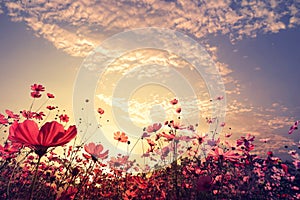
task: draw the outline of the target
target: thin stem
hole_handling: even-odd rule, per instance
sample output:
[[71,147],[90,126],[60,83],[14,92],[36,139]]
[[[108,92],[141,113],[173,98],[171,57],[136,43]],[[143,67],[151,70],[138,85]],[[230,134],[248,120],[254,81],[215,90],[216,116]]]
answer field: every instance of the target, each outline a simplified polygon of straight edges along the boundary
[[32,200],[33,198],[33,193],[35,185],[37,178],[38,169],[41,159],[42,156],[39,155],[38,160],[36,166],[35,172],[32,182],[30,189],[30,194],[28,200]]

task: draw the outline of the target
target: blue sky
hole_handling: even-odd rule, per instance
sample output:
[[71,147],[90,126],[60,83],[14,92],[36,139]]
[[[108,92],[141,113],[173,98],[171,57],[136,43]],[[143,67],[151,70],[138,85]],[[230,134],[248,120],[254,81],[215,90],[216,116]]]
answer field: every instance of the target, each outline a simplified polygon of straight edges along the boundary
[[225,84],[228,102],[227,123],[232,129],[236,138],[245,133],[252,133],[259,138],[272,138],[273,142],[268,148],[275,151],[285,144],[291,145],[299,142],[299,132],[287,136],[287,131],[294,121],[300,119],[300,97],[299,93],[300,51],[300,4],[296,1],[257,1],[253,4],[249,1],[242,1],[238,4],[223,0],[207,1],[197,6],[195,1],[163,1],[149,0],[120,2],[114,1],[102,1],[94,4],[90,1],[54,1],[32,0],[31,3],[25,3],[5,1],[0,2],[0,59],[1,99],[0,113],[7,108],[18,111],[29,106],[31,101],[28,94],[29,86],[33,83],[42,83],[58,97],[56,103],[72,112],[72,99],[73,85],[76,79],[76,75],[86,55],[104,40],[113,34],[130,29],[152,26],[177,30],[187,34],[195,39],[206,48],[220,68]]

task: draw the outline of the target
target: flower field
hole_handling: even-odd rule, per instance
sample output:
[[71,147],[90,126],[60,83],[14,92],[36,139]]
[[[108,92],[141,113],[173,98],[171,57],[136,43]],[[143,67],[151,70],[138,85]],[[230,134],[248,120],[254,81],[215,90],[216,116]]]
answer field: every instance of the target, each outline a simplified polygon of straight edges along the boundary
[[[161,168],[135,169],[139,167],[130,158],[130,154],[109,157],[110,149],[106,149],[102,144],[78,142],[78,128],[74,125],[69,125],[69,116],[50,103],[55,97],[52,93],[46,93],[47,100],[36,110],[32,110],[34,104],[44,96],[45,87],[38,84],[32,84],[30,94],[33,99],[30,109],[17,112],[6,110],[4,114],[0,114],[0,129],[4,141],[0,146],[0,199],[33,199],[42,200],[97,199],[120,200],[139,199],[159,200],[168,199],[172,200],[211,199],[300,199],[300,157],[296,150],[288,151],[291,157],[290,161],[284,161],[269,151],[262,155],[255,155],[255,136],[248,134],[232,142],[230,133],[226,135],[227,140],[223,141],[219,139],[211,144],[211,148],[204,158],[200,156],[203,144],[212,142],[207,140],[206,135],[201,135],[193,125],[182,125],[172,120],[150,125],[144,129],[141,139],[148,143],[143,157],[151,159],[151,155],[157,153],[161,144],[171,144],[159,152],[162,160],[173,154],[172,161]],[[131,144],[126,133],[119,131],[110,135],[118,143]],[[189,141],[193,145],[186,147],[176,148],[179,140]],[[298,120],[287,132],[287,134],[297,134]],[[185,137],[177,133],[186,129],[193,134]],[[98,114],[104,116],[106,111],[99,107]],[[173,99],[169,104],[176,105],[179,100]],[[179,150],[184,152],[183,156],[175,156]],[[174,109],[178,114],[182,111],[178,107]],[[224,121],[218,126],[225,126]],[[207,119],[207,123],[211,123],[211,119]]]

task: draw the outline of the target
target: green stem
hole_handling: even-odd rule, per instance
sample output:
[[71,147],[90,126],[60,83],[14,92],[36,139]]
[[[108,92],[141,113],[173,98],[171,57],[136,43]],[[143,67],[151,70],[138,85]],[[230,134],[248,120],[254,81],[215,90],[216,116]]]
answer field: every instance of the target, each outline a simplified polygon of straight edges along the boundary
[[42,156],[39,156],[36,166],[35,172],[32,182],[30,189],[30,194],[28,200],[32,200],[33,198],[33,193],[35,185],[37,178],[38,169],[41,159]]

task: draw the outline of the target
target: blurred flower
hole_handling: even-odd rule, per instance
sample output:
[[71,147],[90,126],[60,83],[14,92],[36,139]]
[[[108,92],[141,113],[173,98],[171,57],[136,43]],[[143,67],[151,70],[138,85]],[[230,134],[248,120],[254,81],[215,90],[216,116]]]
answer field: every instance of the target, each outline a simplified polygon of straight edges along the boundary
[[162,124],[160,123],[154,123],[153,125],[149,125],[146,130],[149,134],[150,133],[158,131],[162,126]]
[[76,194],[78,190],[78,189],[72,186],[69,186],[67,190],[63,191],[61,195],[57,200],[70,200],[74,199]]
[[288,133],[291,134],[295,131],[293,130],[297,130],[298,128],[299,121],[296,121],[293,126],[291,126]]
[[50,147],[60,146],[66,144],[76,136],[77,130],[75,126],[71,126],[65,131],[63,125],[55,121],[45,123],[39,131],[38,125],[34,121],[30,120],[26,120],[22,123],[14,122],[11,126],[9,130],[9,135],[8,139],[12,142],[19,143],[29,147],[33,149],[40,156],[46,153],[47,149]]
[[46,108],[49,110],[54,110],[55,108],[55,106],[47,106]]
[[0,124],[4,124],[8,123],[8,120],[6,119],[4,115],[0,114]]
[[19,120],[20,119],[19,115],[15,114],[11,111],[7,109],[5,111],[8,116],[8,118],[11,118],[15,120]]
[[94,160],[98,160],[99,158],[101,159],[105,159],[109,156],[108,155],[109,150],[106,151],[102,153],[103,149],[103,145],[99,144],[96,145],[95,143],[89,143],[84,146],[85,151],[91,155]]
[[104,110],[102,108],[98,108],[98,112],[100,115],[104,114]]
[[62,114],[59,116],[60,120],[60,121],[68,123],[66,122],[69,122],[69,118],[65,113],[64,115]]
[[38,112],[40,113],[34,113],[34,116],[33,117],[38,120],[43,120],[43,116],[44,116],[46,115],[42,112]]
[[212,177],[208,176],[200,176],[197,180],[196,185],[196,189],[200,191],[209,191],[211,188],[213,181]]
[[45,91],[45,87],[40,84],[35,84],[31,85],[31,90],[37,92],[41,92]]
[[177,108],[176,111],[177,113],[181,113],[181,108]]
[[21,112],[23,117],[27,119],[32,119],[34,115],[34,112],[24,110]]
[[36,98],[40,98],[41,96],[40,92],[34,91],[32,92],[31,93],[31,97]]
[[238,159],[242,157],[233,151],[229,150],[225,152],[221,148],[217,147],[207,155],[213,157],[214,160],[224,159],[225,160],[233,161],[233,162],[238,160]]
[[47,93],[48,98],[55,98],[53,94],[49,93]]
[[176,99],[174,99],[169,102],[173,105],[176,105],[178,102],[178,100]]
[[119,132],[115,132],[114,135],[114,139],[119,141],[120,142],[124,142],[125,144],[128,140],[128,136],[123,132],[117,131]]

